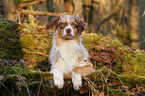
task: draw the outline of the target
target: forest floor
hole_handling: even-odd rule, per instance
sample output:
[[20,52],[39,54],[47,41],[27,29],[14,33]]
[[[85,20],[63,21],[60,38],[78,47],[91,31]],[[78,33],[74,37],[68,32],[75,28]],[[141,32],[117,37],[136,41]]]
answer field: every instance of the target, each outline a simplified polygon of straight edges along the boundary
[[82,34],[83,41],[82,42],[88,50],[90,54],[90,59],[93,64],[96,71],[89,76],[83,78],[83,85],[79,91],[75,91],[72,86],[71,78],[65,77],[65,84],[63,89],[57,89],[53,84],[53,74],[49,73],[50,67],[50,63],[48,62],[49,54],[51,48],[52,36],[53,32],[46,30],[44,26],[40,26],[31,19],[30,22],[26,22],[20,25],[15,22],[10,21],[6,20],[0,20],[0,52],[0,93],[3,96],[55,96],[53,95],[62,96],[68,96],[72,95],[83,96],[89,96],[87,95],[94,96],[145,96],[145,54],[143,50],[136,49],[125,46],[118,40],[111,39],[110,37],[106,36],[105,37],[100,34],[96,34],[92,33],[89,34],[85,33]]

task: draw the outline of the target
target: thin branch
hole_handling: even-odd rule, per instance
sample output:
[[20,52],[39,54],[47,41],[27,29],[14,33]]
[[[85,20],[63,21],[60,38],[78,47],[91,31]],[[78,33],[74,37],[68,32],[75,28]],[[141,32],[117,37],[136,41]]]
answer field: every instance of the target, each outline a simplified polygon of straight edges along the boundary
[[[39,96],[40,92],[41,85],[43,81],[42,75],[40,73],[41,79],[38,91],[37,96]],[[38,71],[41,72],[40,68]]]
[[49,57],[49,55],[41,53],[42,52],[33,52],[26,49],[22,49],[22,51],[29,53],[30,53],[34,54],[32,53],[44,56]]
[[88,86],[92,89],[93,93],[96,93],[94,94],[98,96],[99,94],[98,89],[97,91],[95,87],[94,89],[95,84],[94,86],[94,82],[93,82],[89,79],[87,77],[83,77],[83,78],[87,83]]
[[145,11],[144,11],[141,17],[144,17],[145,13]]
[[0,82],[2,85],[3,86],[4,86],[9,93],[13,96],[15,96],[11,93],[13,92],[9,92],[11,91],[1,82]]
[[36,11],[28,10],[24,10],[22,11],[18,11],[19,13],[28,14],[36,15],[47,16],[61,16],[66,14],[68,13],[52,13],[48,12]]
[[19,24],[23,24],[21,23],[20,14],[18,12],[18,10],[16,10],[17,15],[19,23]]
[[17,74],[18,78],[20,78],[22,80],[27,90],[29,96],[31,96],[30,93],[30,92],[26,83],[20,74],[14,69],[13,69],[18,75]]
[[32,5],[39,3],[43,1],[49,1],[47,0],[38,0],[36,1],[24,3],[21,3],[17,6],[21,8],[24,7]]

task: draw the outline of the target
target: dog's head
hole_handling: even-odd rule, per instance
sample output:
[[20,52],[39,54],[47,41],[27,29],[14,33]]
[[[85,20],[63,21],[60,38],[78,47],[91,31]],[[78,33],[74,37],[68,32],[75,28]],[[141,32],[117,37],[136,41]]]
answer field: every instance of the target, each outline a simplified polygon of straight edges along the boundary
[[66,40],[70,40],[73,39],[78,33],[79,35],[86,29],[87,25],[87,24],[81,20],[79,20],[79,18],[74,16],[68,15],[63,15],[65,16],[57,17],[51,21],[49,25],[46,26],[46,27],[48,30],[52,28],[56,28],[55,29],[57,33],[62,39]]

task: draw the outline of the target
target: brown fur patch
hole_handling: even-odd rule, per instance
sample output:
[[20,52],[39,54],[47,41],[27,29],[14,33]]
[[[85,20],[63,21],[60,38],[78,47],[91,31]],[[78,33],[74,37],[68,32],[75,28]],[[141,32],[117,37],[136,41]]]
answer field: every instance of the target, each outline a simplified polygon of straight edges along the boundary
[[76,21],[78,25],[78,33],[82,34],[81,33],[87,28],[87,23],[86,23],[83,21],[78,19],[80,18],[76,17]]
[[49,24],[49,25],[46,26],[46,30],[47,28],[48,30],[54,27],[57,28],[59,19],[61,17],[57,17],[53,19]]
[[74,68],[73,69],[74,72],[78,74],[82,74],[80,75],[85,76],[89,75],[95,71],[92,67],[92,64],[88,62],[85,63],[88,63],[84,66],[78,66]]

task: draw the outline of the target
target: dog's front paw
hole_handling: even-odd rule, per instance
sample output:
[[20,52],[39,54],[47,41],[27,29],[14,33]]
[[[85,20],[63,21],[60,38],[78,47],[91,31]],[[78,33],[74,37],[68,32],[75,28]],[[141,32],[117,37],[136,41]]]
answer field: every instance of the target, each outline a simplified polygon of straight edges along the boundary
[[75,90],[79,90],[82,85],[81,75],[79,74],[74,73],[73,72],[72,77],[73,86]]
[[82,85],[82,81],[74,81],[73,86],[75,90],[79,90]]
[[64,82],[63,78],[63,74],[59,69],[55,68],[53,71],[53,75],[54,75],[53,79],[54,81],[54,85],[58,87],[59,89],[63,88]]
[[55,86],[56,86],[60,89],[62,89],[64,84],[64,83],[63,79],[59,78],[55,78],[54,81]]

